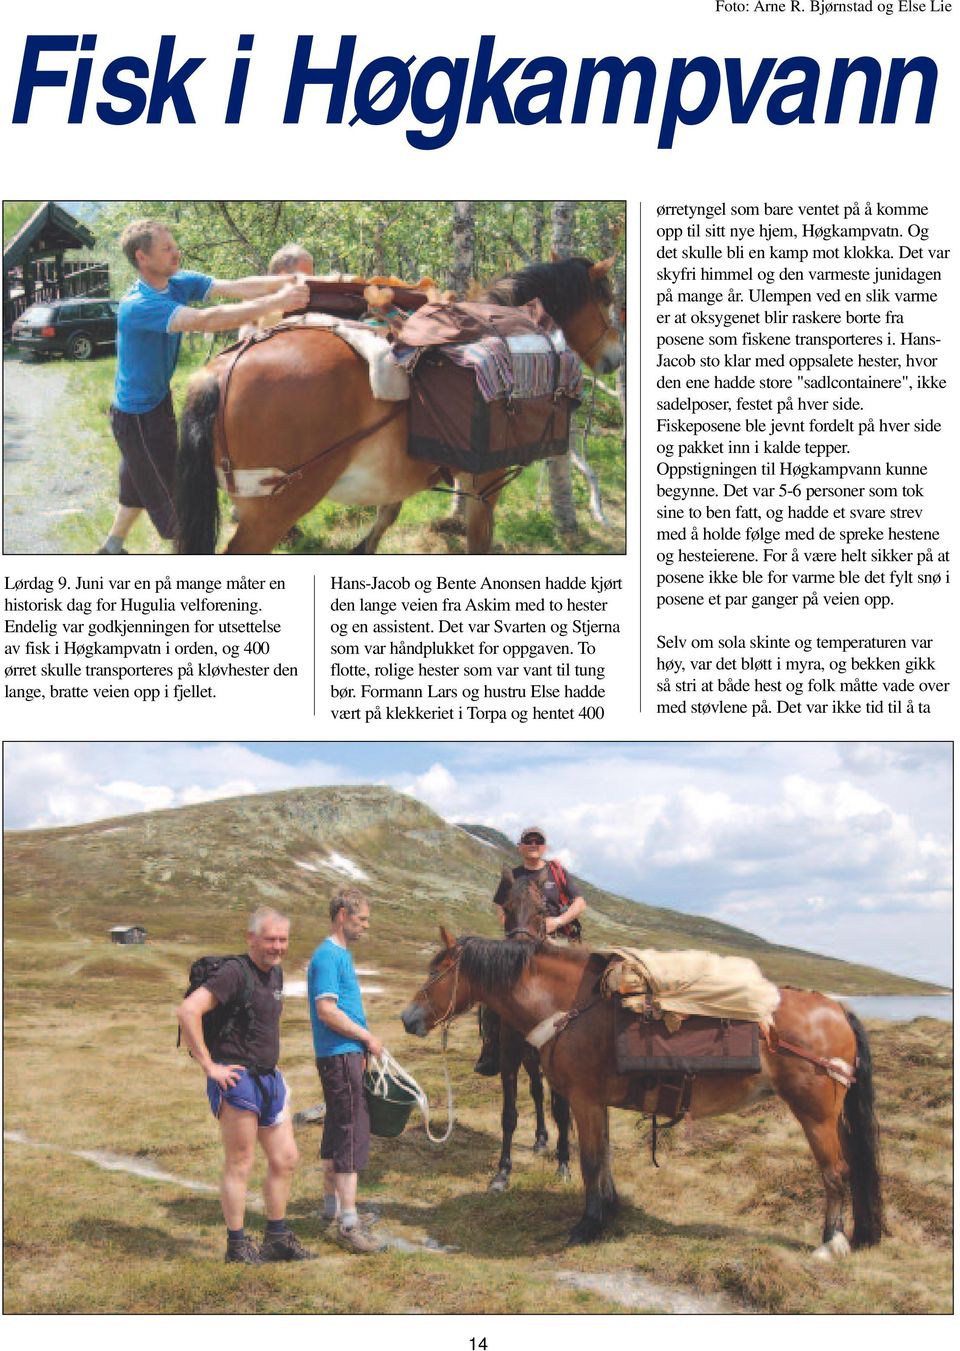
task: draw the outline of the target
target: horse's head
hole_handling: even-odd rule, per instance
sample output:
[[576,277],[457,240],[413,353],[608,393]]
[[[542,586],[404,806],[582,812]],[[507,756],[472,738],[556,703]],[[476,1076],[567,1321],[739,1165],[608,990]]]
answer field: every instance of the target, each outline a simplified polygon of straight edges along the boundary
[[510,869],[505,866],[496,899],[503,909],[505,935],[509,938],[528,936],[539,941],[546,937],[545,922],[547,911],[542,889],[534,880],[527,878],[515,879]]
[[615,255],[596,263],[585,257],[558,259],[555,255],[551,263],[535,263],[494,283],[482,293],[481,298],[497,304],[518,306],[536,298],[563,332],[570,347],[598,374],[610,373],[621,365],[624,357],[623,343],[616,323],[618,316],[608,275],[615,263]]
[[424,1038],[437,1025],[447,1023],[468,1007],[472,1001],[470,994],[470,981],[461,978],[462,947],[441,925],[440,930],[443,946],[431,961],[427,980],[400,1015],[406,1032]]
[[564,318],[562,326],[567,341],[587,365],[599,375],[615,371],[623,362],[624,350],[621,336],[616,324],[618,316],[608,275],[615,263],[615,255],[594,264],[586,259],[571,260],[583,265],[587,271],[588,288],[586,296],[576,309]]

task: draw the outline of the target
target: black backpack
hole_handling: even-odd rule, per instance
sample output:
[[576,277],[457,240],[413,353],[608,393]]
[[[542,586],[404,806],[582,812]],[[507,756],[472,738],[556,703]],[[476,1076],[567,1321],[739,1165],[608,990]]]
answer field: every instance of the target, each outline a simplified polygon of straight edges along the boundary
[[[228,962],[237,962],[241,967],[243,982],[239,993],[226,1004],[219,1004],[202,1017],[203,1036],[208,1049],[214,1058],[218,1057],[221,1041],[241,1027],[245,1036],[250,1035],[255,1024],[254,995],[254,982],[249,959],[246,955],[204,956],[193,962],[189,972],[189,985],[185,993],[185,998],[205,984]],[[178,1029],[177,1047],[181,1044],[181,1037]]]

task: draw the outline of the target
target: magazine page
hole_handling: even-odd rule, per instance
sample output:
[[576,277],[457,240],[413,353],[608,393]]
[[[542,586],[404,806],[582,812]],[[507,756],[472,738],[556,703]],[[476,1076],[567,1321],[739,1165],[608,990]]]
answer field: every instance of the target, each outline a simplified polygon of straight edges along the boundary
[[[778,1316],[791,1336],[805,1315],[952,1314],[952,855],[957,646],[953,577],[957,362],[955,6],[943,0],[692,0],[641,14],[374,3],[355,13],[168,5],[162,15],[54,4],[5,20],[3,473],[4,675],[5,1315],[143,1315],[135,1329],[160,1340],[172,1314],[345,1315],[350,1335],[496,1351],[535,1333],[571,1344],[600,1314],[723,1315]],[[96,1324],[108,1341],[130,1330],[116,1318]]]

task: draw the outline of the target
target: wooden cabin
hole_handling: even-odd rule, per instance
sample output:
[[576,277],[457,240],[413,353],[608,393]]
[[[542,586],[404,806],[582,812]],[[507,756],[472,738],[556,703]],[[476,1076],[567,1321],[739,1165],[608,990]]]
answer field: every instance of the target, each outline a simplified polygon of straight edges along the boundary
[[3,258],[3,335],[7,338],[15,320],[33,303],[68,297],[105,297],[109,295],[109,268],[107,263],[66,258],[71,250],[94,248],[96,240],[90,229],[56,203],[43,202],[5,246]]
[[112,927],[110,931],[111,941],[115,943],[126,944],[142,944],[146,942],[147,936],[147,930],[141,925],[118,925]]

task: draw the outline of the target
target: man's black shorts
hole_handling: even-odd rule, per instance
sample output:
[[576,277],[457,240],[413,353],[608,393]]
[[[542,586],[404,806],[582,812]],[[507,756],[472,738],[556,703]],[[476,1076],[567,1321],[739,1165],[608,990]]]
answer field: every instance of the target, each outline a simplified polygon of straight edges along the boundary
[[362,1084],[364,1057],[359,1051],[315,1059],[323,1088],[326,1110],[320,1153],[320,1158],[332,1160],[335,1173],[360,1173],[368,1162],[370,1137],[369,1116]]
[[174,500],[174,480],[177,452],[177,426],[170,394],[160,404],[145,414],[126,413],[112,406],[110,410],[111,428],[121,453],[119,493],[118,499],[121,506],[145,508],[160,536],[166,540],[175,537],[177,524]]

